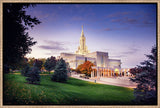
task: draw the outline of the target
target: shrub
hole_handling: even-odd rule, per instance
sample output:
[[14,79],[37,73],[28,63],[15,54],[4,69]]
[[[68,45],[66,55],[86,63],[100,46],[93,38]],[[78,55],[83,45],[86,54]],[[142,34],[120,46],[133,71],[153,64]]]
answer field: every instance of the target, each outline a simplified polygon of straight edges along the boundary
[[55,71],[51,78],[52,81],[61,82],[66,82],[68,77],[67,74],[68,73],[67,66],[64,60],[61,58],[57,63],[55,69]]
[[39,76],[40,70],[36,67],[32,67],[29,71],[29,73],[27,75],[28,78],[26,78],[27,82],[31,84],[40,84],[40,74]]

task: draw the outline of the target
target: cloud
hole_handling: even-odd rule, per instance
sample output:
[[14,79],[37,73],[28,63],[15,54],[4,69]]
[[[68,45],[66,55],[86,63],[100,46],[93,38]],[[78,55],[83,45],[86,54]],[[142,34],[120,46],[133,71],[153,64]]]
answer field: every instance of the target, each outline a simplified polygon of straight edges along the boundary
[[38,48],[45,49],[58,50],[67,50],[65,48],[58,46],[52,46],[44,45],[40,45],[42,46],[38,46],[40,47]]
[[118,17],[130,14],[130,12],[116,12],[118,13],[114,13],[106,16],[109,17],[111,18],[112,17]]
[[109,56],[112,58],[119,58],[128,57],[125,55],[120,55],[116,56]]
[[127,24],[138,24],[138,20],[133,18],[124,17],[122,18],[116,19],[112,19],[111,22],[117,22],[122,24],[126,23]]
[[121,52],[121,54],[128,55],[134,54],[138,52],[139,50],[139,48],[132,47],[130,48],[128,49],[130,50],[123,52]]
[[[109,18],[110,16],[110,21],[114,23],[127,24],[134,24],[141,27],[151,27],[151,25],[155,25],[156,24],[156,17],[152,15],[154,14],[139,11],[139,12],[134,13],[130,14],[130,12],[120,12],[108,15]],[[155,20],[153,20],[154,18]]]
[[119,28],[105,28],[104,31],[108,31],[119,30],[128,30],[130,28],[128,27],[123,27]]
[[114,29],[108,28],[103,29],[106,31],[112,31]]
[[82,7],[80,4],[75,4],[74,7],[78,8],[78,9]]
[[121,22],[123,20],[121,19],[112,19],[111,22]]
[[64,47],[65,42],[52,41],[44,40],[44,42],[48,45],[42,45],[38,46],[39,48],[47,50],[52,50],[61,51],[66,50],[68,49]]
[[45,53],[45,55],[52,55],[52,53]]
[[129,18],[128,17],[124,19],[123,23],[128,23],[133,24],[134,23],[138,23],[138,20],[137,19]]
[[72,20],[79,21],[83,21],[81,20],[85,19],[79,16],[76,16],[72,17]]
[[36,16],[38,19],[44,19],[49,17],[49,14],[47,13],[45,13],[41,11],[34,10],[33,12],[32,10],[32,15]]

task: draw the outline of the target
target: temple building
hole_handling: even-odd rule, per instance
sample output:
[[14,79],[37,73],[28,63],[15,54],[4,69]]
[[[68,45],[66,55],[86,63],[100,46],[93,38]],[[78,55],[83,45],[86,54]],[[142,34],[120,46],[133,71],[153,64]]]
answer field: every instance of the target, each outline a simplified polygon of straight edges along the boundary
[[[102,52],[98,51],[94,52],[90,52],[87,48],[86,43],[86,39],[83,31],[83,27],[82,25],[82,30],[80,40],[80,44],[77,51],[76,50],[75,54],[67,53],[61,53],[59,57],[59,58],[63,58],[65,61],[69,63],[70,67],[70,68],[75,69],[79,66],[78,65],[82,64],[86,61],[89,61],[95,64],[95,67],[92,67],[98,70],[96,71],[91,73],[91,77],[106,76],[114,76],[115,74],[122,75],[126,75],[128,71],[129,70],[123,69],[121,67],[121,60],[117,59],[110,59],[109,56],[108,52]],[[105,74],[104,72],[109,72]]]

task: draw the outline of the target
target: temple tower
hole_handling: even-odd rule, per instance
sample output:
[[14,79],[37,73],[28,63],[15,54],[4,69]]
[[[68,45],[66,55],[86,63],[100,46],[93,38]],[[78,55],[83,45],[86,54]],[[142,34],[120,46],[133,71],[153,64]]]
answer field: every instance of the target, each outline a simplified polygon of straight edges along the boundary
[[76,54],[79,54],[84,55],[88,53],[89,53],[89,52],[86,45],[86,39],[84,35],[83,29],[83,25],[82,27],[82,30],[80,40],[80,47],[79,45],[77,52],[76,50]]

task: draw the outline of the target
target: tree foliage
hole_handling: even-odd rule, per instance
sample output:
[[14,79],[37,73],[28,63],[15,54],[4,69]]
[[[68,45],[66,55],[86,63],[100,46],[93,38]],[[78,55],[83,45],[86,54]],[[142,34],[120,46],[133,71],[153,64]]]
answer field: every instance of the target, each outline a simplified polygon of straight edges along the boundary
[[31,48],[30,47],[34,45],[37,42],[32,40],[34,39],[30,37],[29,38],[28,32],[26,32],[27,29],[34,27],[34,25],[40,24],[40,22],[36,17],[32,18],[30,15],[26,15],[26,13],[25,9],[29,7],[30,6],[34,6],[33,4],[11,3],[4,3],[3,6],[3,61],[4,66],[13,66],[18,63],[20,62],[20,61],[26,54],[31,52]]
[[29,67],[33,67],[33,66],[35,59],[33,56],[32,58],[28,58],[28,64],[31,66]]
[[39,76],[40,72],[41,71],[37,68],[39,67],[32,67],[31,69],[30,67],[28,74],[27,73],[27,78],[26,79],[28,83],[33,84],[40,84],[40,74]]
[[49,75],[50,73],[50,71],[55,69],[56,63],[57,61],[55,57],[51,56],[49,59],[48,57],[44,64],[45,69],[48,71],[49,71]]
[[92,66],[94,66],[94,64],[92,62],[88,61],[85,62],[77,67],[76,71],[79,73],[82,73],[86,75],[87,76],[91,76],[91,72],[93,71]]
[[21,71],[21,75],[26,76],[27,76],[30,70],[30,68],[29,64],[25,64],[27,65],[24,65],[24,67]]
[[141,66],[139,66],[133,69],[132,70],[131,72],[135,74],[135,78],[132,78],[131,80],[137,83],[138,83],[137,87],[134,91],[135,98],[134,102],[136,102],[138,104],[157,104],[157,68],[156,70],[157,61],[156,63],[157,57],[157,48],[158,47],[154,46],[151,51],[151,55],[147,55],[145,56],[149,59],[141,63]]
[[35,59],[33,66],[39,68],[37,69],[41,70],[43,62],[41,60],[37,59]]
[[46,61],[46,58],[40,58],[38,59],[43,62],[42,63],[41,71],[44,71],[45,69],[44,65]]
[[57,61],[54,74],[52,75],[51,79],[52,81],[61,82],[66,82],[68,77],[67,72],[68,74],[68,70],[67,65],[63,59],[61,57],[61,59]]
[[78,73],[81,73],[81,70],[83,66],[83,64],[82,64],[78,65],[78,67],[74,70]]

